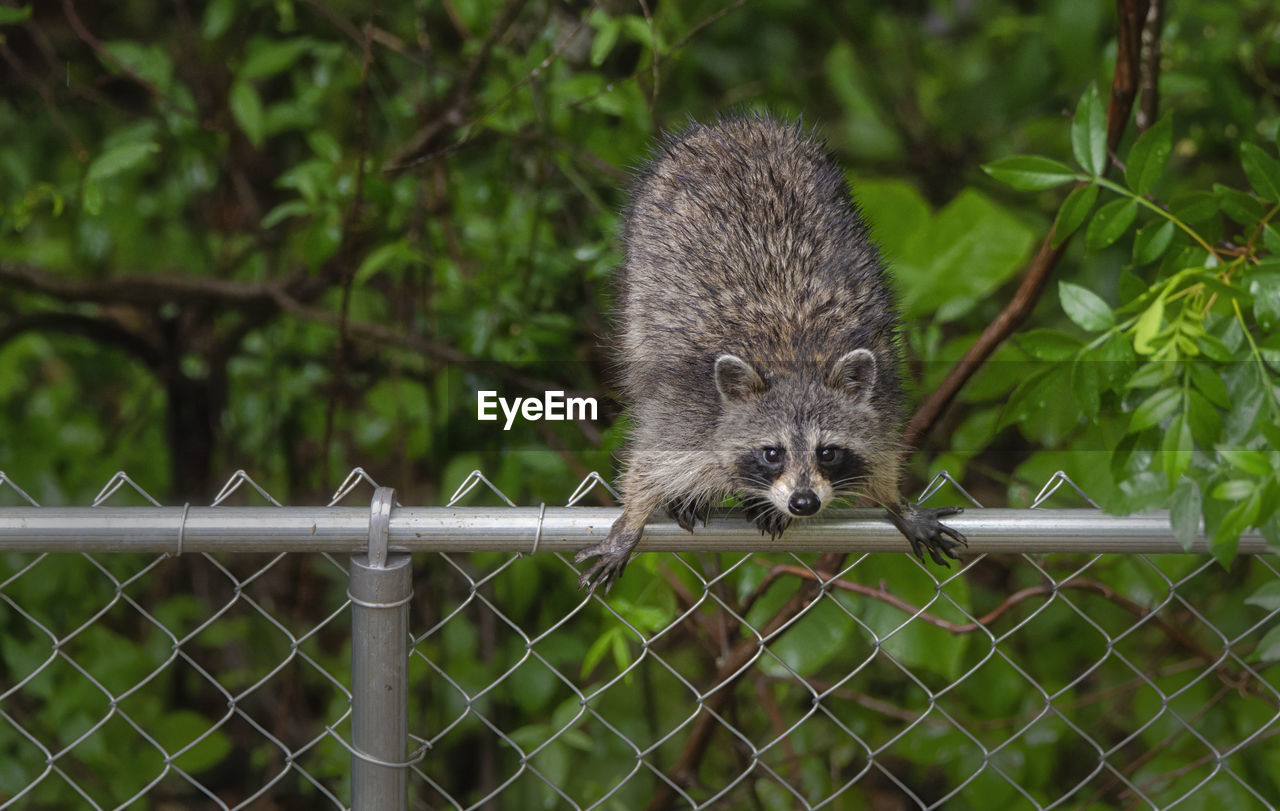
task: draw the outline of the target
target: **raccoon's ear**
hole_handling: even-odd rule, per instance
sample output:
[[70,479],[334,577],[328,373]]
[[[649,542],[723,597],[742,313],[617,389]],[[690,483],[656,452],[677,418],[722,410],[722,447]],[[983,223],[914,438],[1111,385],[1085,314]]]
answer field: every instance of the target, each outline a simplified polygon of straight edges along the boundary
[[877,366],[875,356],[866,348],[860,348],[844,354],[834,364],[827,381],[828,386],[839,391],[846,392],[859,398],[867,397],[875,384]]
[[715,360],[714,377],[716,387],[723,399],[733,401],[744,401],[758,397],[768,389],[768,384],[752,366],[741,358],[731,354],[722,354]]

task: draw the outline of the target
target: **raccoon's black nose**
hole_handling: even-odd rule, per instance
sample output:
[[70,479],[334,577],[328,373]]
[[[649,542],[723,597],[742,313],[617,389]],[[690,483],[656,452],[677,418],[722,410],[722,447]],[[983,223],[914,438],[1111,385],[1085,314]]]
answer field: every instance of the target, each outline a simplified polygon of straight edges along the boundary
[[800,490],[792,494],[788,502],[788,509],[793,515],[800,516],[809,516],[815,514],[818,510],[820,506],[820,501],[814,492],[810,490]]

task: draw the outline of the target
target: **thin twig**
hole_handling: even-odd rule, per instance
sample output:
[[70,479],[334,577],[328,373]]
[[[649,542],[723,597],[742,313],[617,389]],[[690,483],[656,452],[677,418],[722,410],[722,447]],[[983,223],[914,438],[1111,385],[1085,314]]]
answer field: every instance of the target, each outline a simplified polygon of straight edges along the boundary
[[527,0],[508,0],[494,22],[476,54],[469,63],[463,76],[454,85],[445,101],[425,117],[427,121],[387,161],[382,171],[389,174],[424,163],[435,157],[436,151],[424,155],[447,127],[458,129],[466,123],[465,117],[472,104],[475,87],[488,63],[494,49],[518,16]]
[[[688,786],[694,778],[718,723],[714,714],[723,708],[733,690],[733,686],[760,652],[760,643],[754,635],[735,646],[730,654],[724,658],[711,681],[712,686],[701,704],[702,710],[691,724],[689,735],[678,759],[668,772],[667,778],[676,785]],[[822,589],[802,583],[783,606],[763,625],[755,632],[760,639],[768,640],[784,631],[790,623],[806,610],[821,593]],[[647,807],[651,811],[668,808],[676,796],[674,787],[666,781],[660,781],[654,795]],[[845,555],[837,553],[825,553],[818,559],[817,568],[826,571],[836,571],[842,566]]]
[[[1064,590],[1083,590],[1100,596],[1140,619],[1145,619],[1152,614],[1147,608],[1117,593],[1109,586],[1101,582],[1082,578],[1072,578],[1061,583],[1024,588],[1010,595],[997,607],[975,621],[964,623],[955,623],[933,615],[888,592],[882,585],[877,588],[839,578],[821,570],[812,571],[800,566],[781,564],[773,567],[769,574],[782,573],[822,583],[829,587],[844,590],[886,603],[922,621],[955,634],[970,633],[990,625],[1011,608],[1031,598],[1050,596]],[[1163,630],[1166,635],[1191,651],[1203,661],[1212,662],[1219,657],[1206,649],[1179,628],[1156,615],[1152,622]],[[1240,680],[1238,675],[1226,669],[1224,665],[1218,669],[1229,686],[1237,687]]]

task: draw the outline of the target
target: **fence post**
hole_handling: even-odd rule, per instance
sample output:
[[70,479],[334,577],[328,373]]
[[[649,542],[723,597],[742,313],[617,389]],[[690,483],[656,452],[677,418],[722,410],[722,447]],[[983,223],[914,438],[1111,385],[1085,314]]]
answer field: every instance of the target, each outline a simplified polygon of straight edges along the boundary
[[381,487],[376,489],[371,506],[368,552],[351,556],[349,594],[352,604],[351,728],[352,732],[352,811],[402,811],[407,808],[407,733],[408,605],[412,596],[411,555],[387,553],[387,529],[396,494],[393,488]]

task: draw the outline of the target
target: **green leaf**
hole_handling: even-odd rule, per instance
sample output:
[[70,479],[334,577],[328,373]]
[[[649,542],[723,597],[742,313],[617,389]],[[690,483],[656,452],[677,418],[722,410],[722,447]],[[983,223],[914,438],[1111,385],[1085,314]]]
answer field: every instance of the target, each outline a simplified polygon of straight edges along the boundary
[[1217,440],[1222,428],[1220,414],[1199,391],[1193,390],[1189,392],[1187,416],[1195,440],[1205,447],[1212,447]]
[[1270,447],[1275,448],[1280,448],[1280,425],[1264,420],[1259,420],[1257,426],[1263,436],[1267,441]]
[[30,18],[32,9],[33,8],[29,5],[14,7],[0,6],[0,25],[9,25],[24,22]]
[[1202,506],[1202,497],[1199,487],[1195,481],[1185,477],[1176,485],[1171,499],[1170,512],[1170,522],[1176,539],[1184,551],[1189,551],[1200,533]]
[[1107,164],[1106,123],[1105,109],[1096,85],[1094,83],[1082,97],[1076,109],[1070,133],[1073,152],[1080,165],[1093,176],[1098,176],[1104,173]]
[[1234,467],[1246,473],[1256,476],[1264,476],[1272,472],[1273,466],[1272,461],[1278,451],[1247,450],[1234,448],[1218,448],[1217,453]]
[[1244,289],[1222,281],[1212,270],[1207,268],[1202,271],[1186,278],[1187,285],[1199,284],[1226,300],[1238,299],[1243,307],[1248,307],[1253,304],[1253,297],[1251,293]]
[[1260,641],[1256,650],[1255,654],[1260,661],[1267,662],[1280,661],[1280,624],[1269,630]]
[[1034,373],[1027,377],[1009,397],[1005,404],[998,425],[999,429],[1017,423],[1025,433],[1028,429],[1027,423],[1034,417],[1040,416],[1062,402],[1061,391],[1068,381],[1069,367],[1059,364],[1053,364],[1047,368]]
[[1244,600],[1246,604],[1258,606],[1268,611],[1280,611],[1280,582],[1271,582],[1265,584]]
[[1162,363],[1146,362],[1124,383],[1127,389],[1151,388],[1165,384],[1172,376],[1173,368],[1171,364]]
[[1249,291],[1253,298],[1253,309],[1255,317],[1262,328],[1270,332],[1280,321],[1280,273],[1263,273],[1251,272],[1248,277]]
[[263,107],[259,96],[252,84],[244,81],[237,81],[232,85],[229,95],[229,105],[234,118],[252,145],[256,148],[261,147],[264,139],[264,122]]
[[297,38],[281,41],[262,38],[253,38],[247,48],[248,55],[236,75],[242,81],[273,76],[289,68],[304,54],[315,47],[315,42],[308,38]]
[[778,667],[784,672],[793,671],[802,675],[812,675],[833,658],[839,650],[847,646],[856,626],[846,612],[833,601],[826,601],[826,605],[812,607],[812,611],[801,621],[792,626],[784,636],[776,640],[771,646],[771,651],[785,664],[785,668]]
[[[1211,552],[1220,565],[1226,567],[1235,556],[1238,549],[1240,534],[1256,520],[1261,508],[1261,488],[1256,488],[1251,491],[1246,499],[1238,503],[1224,515],[1215,532]],[[1253,483],[1248,481],[1249,486],[1253,488]]]
[[1207,364],[1201,362],[1191,361],[1188,365],[1188,370],[1192,381],[1197,389],[1201,392],[1214,404],[1220,407],[1227,408],[1232,404],[1226,387],[1218,373]]
[[149,156],[159,152],[159,147],[155,143],[149,141],[122,144],[109,149],[95,159],[90,165],[87,172],[87,179],[92,182],[98,182],[126,171],[143,163]]
[[214,0],[205,7],[201,28],[202,36],[209,41],[217,38],[227,31],[236,16],[235,0]]
[[81,204],[87,213],[96,217],[102,212],[103,198],[101,187],[92,182],[85,182],[83,189]]
[[1073,322],[1088,331],[1100,331],[1112,327],[1115,323],[1114,313],[1102,298],[1084,287],[1064,281],[1059,281],[1059,296],[1064,311]]
[[145,45],[131,40],[117,40],[105,44],[105,52],[109,58],[106,63],[109,69],[114,73],[121,73],[123,68],[154,84],[163,91],[169,90],[173,74],[173,64],[170,54],[159,45]]
[[1172,242],[1175,230],[1175,224],[1171,221],[1162,219],[1147,225],[1138,230],[1135,236],[1133,248],[1133,264],[1138,265],[1144,265],[1155,261],[1163,255]]
[[1126,165],[1126,182],[1133,191],[1139,195],[1146,194],[1162,175],[1172,148],[1172,128],[1171,117],[1166,115],[1140,135],[1129,153]]
[[1213,184],[1213,193],[1219,198],[1221,210],[1236,223],[1248,227],[1255,227],[1265,214],[1266,208],[1262,203],[1250,194],[1219,184]]
[[1259,528],[1267,544],[1269,551],[1273,554],[1280,554],[1280,512],[1275,512],[1269,519],[1263,522]]
[[1219,198],[1208,192],[1193,192],[1177,196],[1170,204],[1170,211],[1176,218],[1189,225],[1202,224],[1217,215],[1220,203]]
[[230,738],[221,729],[211,729],[215,723],[196,712],[184,709],[168,713],[152,723],[151,729],[156,739],[166,751],[172,753],[189,746],[174,762],[177,767],[193,773],[204,771],[221,762],[232,750]]
[[1190,466],[1194,448],[1191,431],[1185,412],[1175,415],[1163,436],[1161,442],[1163,468],[1170,485],[1174,485]]
[[1133,433],[1155,426],[1175,412],[1181,403],[1181,391],[1176,388],[1165,388],[1157,391],[1141,403],[1134,411],[1131,418],[1128,432]]
[[260,225],[264,229],[269,229],[288,218],[306,215],[312,213],[312,206],[303,200],[292,200],[280,204],[271,209],[263,218]]
[[1273,223],[1267,223],[1263,229],[1263,243],[1272,254],[1280,254],[1280,232]]
[[336,139],[328,133],[321,130],[314,130],[306,135],[307,143],[318,156],[332,163],[336,164],[340,162],[342,154],[342,150]]
[[1148,291],[1148,286],[1132,269],[1126,268],[1121,270],[1117,282],[1119,300],[1125,302],[1133,301]]
[[1133,222],[1138,212],[1138,202],[1130,198],[1122,198],[1103,205],[1094,215],[1086,231],[1086,247],[1092,252],[1098,251],[1112,244],[1122,236]]
[[1228,501],[1240,501],[1247,498],[1253,494],[1256,488],[1256,484],[1253,480],[1245,479],[1234,479],[1221,482],[1211,491],[1211,496],[1216,499]]
[[587,679],[608,653],[613,652],[616,660],[618,654],[617,645],[620,641],[625,648],[626,642],[625,638],[621,638],[626,633],[621,626],[614,626],[605,630],[591,645],[583,657],[581,668],[581,678]]
[[1041,360],[1059,361],[1071,358],[1079,351],[1083,343],[1079,338],[1052,330],[1038,329],[1016,334],[1014,338],[1018,346],[1034,358]]
[[660,31],[641,15],[629,14],[620,18],[624,29],[629,36],[646,50],[651,51],[654,47],[654,38],[657,37],[657,48],[660,52],[665,50],[665,43]]
[[353,284],[358,286],[364,284],[367,280],[392,263],[398,263],[402,265],[416,264],[421,265],[426,263],[425,257],[410,247],[406,240],[402,239],[381,246],[372,251],[359,266],[353,279]]
[[1023,268],[1036,240],[1035,232],[1015,215],[974,189],[963,190],[933,217],[921,195],[905,183],[890,181],[859,183],[858,194],[872,227],[894,268],[893,278],[904,312],[911,318],[929,315],[938,320],[951,320],[963,315]]
[[1163,298],[1157,298],[1139,318],[1134,328],[1133,336],[1134,350],[1140,354],[1153,354],[1156,350],[1152,343],[1160,329],[1164,313],[1164,303]]
[[1101,387],[1107,390],[1118,391],[1132,374],[1136,363],[1136,358],[1129,340],[1114,332],[1102,345],[1082,356],[1093,364]]
[[1089,361],[1082,357],[1075,360],[1072,364],[1070,374],[1070,385],[1081,413],[1087,420],[1095,420],[1099,413],[1101,401],[1101,376],[1095,363]]
[[621,20],[617,18],[607,18],[596,30],[591,49],[590,60],[593,67],[600,67],[614,47],[622,28]]
[[1241,147],[1241,155],[1243,167],[1250,184],[1261,197],[1272,202],[1280,201],[1280,164],[1259,147],[1251,143],[1244,143]]
[[1215,361],[1227,363],[1234,360],[1234,356],[1232,350],[1219,338],[1213,335],[1206,334],[1200,338],[1200,346],[1205,356]]
[[1088,178],[1074,171],[1066,165],[1048,158],[1037,156],[1013,156],[996,160],[982,166],[983,170],[997,180],[1023,191],[1043,190],[1074,181],[1088,180]]
[[1057,215],[1054,227],[1052,245],[1058,246],[1080,227],[1090,212],[1098,196],[1098,187],[1093,184],[1081,186],[1073,190],[1064,201]]

